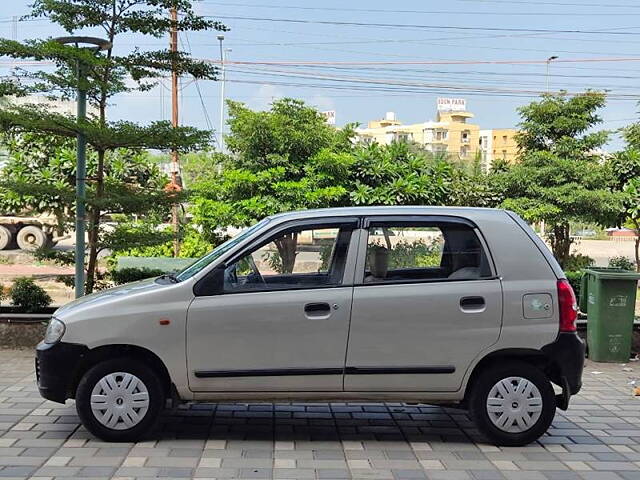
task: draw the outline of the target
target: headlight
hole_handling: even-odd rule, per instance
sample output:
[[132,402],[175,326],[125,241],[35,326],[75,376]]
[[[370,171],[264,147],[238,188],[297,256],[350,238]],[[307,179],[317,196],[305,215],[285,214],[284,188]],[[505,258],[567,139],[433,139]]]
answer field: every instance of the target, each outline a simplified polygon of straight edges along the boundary
[[44,342],[48,344],[54,344],[60,341],[64,334],[66,329],[65,324],[61,321],[53,317],[48,324],[44,339]]

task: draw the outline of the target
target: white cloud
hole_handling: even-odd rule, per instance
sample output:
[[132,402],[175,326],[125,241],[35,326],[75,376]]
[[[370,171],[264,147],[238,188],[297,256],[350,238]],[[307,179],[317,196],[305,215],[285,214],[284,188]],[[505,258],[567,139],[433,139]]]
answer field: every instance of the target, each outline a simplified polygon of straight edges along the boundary
[[247,103],[249,107],[255,110],[268,110],[271,104],[274,101],[285,96],[284,92],[276,86],[265,84],[260,86],[256,93]]

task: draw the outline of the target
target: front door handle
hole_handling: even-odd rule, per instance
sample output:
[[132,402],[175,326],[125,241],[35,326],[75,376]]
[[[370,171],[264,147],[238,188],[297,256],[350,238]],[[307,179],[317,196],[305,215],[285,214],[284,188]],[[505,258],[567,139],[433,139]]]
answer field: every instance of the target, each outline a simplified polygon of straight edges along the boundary
[[318,302],[316,303],[309,303],[305,305],[304,310],[307,317],[318,318],[324,318],[329,316],[331,311],[331,307],[330,307],[329,303],[323,302]]
[[478,296],[470,296],[468,297],[462,297],[460,300],[460,307],[462,311],[467,312],[480,312],[485,310],[486,304],[484,297]]

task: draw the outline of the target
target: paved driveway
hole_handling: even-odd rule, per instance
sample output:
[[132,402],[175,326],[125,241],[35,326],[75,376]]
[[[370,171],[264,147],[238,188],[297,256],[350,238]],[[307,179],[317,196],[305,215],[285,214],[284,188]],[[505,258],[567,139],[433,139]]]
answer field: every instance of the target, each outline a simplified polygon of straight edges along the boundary
[[520,480],[640,480],[640,397],[633,397],[628,382],[640,376],[640,363],[630,364],[631,372],[618,365],[587,364],[583,393],[574,398],[569,412],[559,412],[549,433],[537,443],[523,448],[497,448],[484,443],[463,411],[423,405],[381,404],[212,404],[187,406],[164,416],[162,428],[155,439],[135,444],[107,444],[92,438],[79,424],[72,401],[66,406],[43,401],[35,389],[32,352],[0,351],[0,477],[80,478],[99,477],[165,477],[338,479],[349,478],[376,479],[489,480],[507,479]]

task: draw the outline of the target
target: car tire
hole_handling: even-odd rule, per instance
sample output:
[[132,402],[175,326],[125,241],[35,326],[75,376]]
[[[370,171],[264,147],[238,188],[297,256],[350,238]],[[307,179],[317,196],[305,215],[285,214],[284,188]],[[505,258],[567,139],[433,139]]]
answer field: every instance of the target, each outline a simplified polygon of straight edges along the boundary
[[102,440],[113,442],[129,442],[138,440],[154,428],[165,404],[165,393],[159,376],[146,364],[131,358],[119,358],[102,362],[89,369],[80,380],[76,393],[76,411],[87,430]]
[[536,440],[546,432],[554,419],[556,408],[555,394],[551,383],[543,372],[530,364],[518,362],[508,362],[508,365],[491,367],[480,373],[473,384],[469,405],[470,413],[480,431],[493,443],[500,446],[524,446]]

